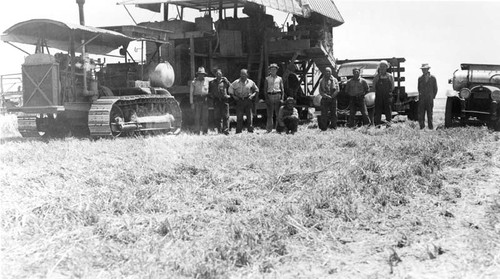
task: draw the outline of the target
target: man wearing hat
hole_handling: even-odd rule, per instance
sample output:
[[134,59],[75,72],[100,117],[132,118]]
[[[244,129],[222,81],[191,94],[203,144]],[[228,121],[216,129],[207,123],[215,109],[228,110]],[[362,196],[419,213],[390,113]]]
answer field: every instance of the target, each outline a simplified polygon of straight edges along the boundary
[[390,66],[386,60],[382,60],[379,64],[376,75],[373,80],[373,85],[375,92],[375,97],[374,120],[374,125],[381,125],[381,118],[382,114],[385,114],[385,119],[388,125],[390,125],[392,118],[392,93],[394,89],[394,79],[393,75],[387,72],[387,71]]
[[194,132],[199,135],[200,131],[200,121],[202,127],[201,127],[203,134],[207,134],[208,130],[208,106],[207,99],[209,91],[209,80],[205,71],[204,67],[199,67],[195,78],[190,85],[190,100],[191,108],[194,109]]
[[337,96],[339,92],[339,88],[337,79],[332,75],[332,70],[330,67],[326,67],[322,78],[319,83],[319,94],[322,96],[320,105],[321,107],[321,114],[319,126],[320,130],[327,131],[328,125],[335,130],[337,127]]
[[243,126],[243,116],[245,113],[247,120],[248,126],[247,130],[249,133],[253,133],[253,112],[252,114],[253,106],[253,100],[256,95],[259,91],[258,87],[252,80],[248,78],[248,72],[245,68],[240,71],[240,78],[234,81],[230,86],[228,90],[229,94],[232,96],[236,103],[236,108],[237,122],[236,133],[241,133]]
[[271,132],[273,128],[276,128],[273,119],[273,117],[277,116],[281,103],[283,99],[283,95],[284,90],[283,81],[281,77],[277,75],[278,65],[274,63],[269,65],[270,76],[266,77],[264,88],[266,105],[267,105],[267,123],[266,128],[267,132]]
[[433,101],[436,96],[438,91],[436,78],[430,74],[429,70],[430,68],[429,64],[425,63],[426,64],[422,64],[421,69],[423,74],[418,79],[419,104],[418,105],[418,117],[420,129],[425,129],[425,114],[427,114],[428,128],[432,130],[433,128],[433,122],[432,118],[433,116]]
[[361,112],[364,126],[371,123],[369,118],[365,101],[365,95],[369,92],[369,87],[367,81],[360,76],[360,69],[356,68],[352,70],[353,76],[346,84],[345,88],[345,92],[350,96],[350,104],[349,102],[350,112],[348,122],[348,126],[352,128],[355,127],[354,121],[356,112],[359,110]]
[[287,134],[290,133],[294,134],[297,131],[299,118],[297,109],[294,106],[296,101],[292,97],[288,97],[285,101],[285,105],[280,107],[277,119],[278,125],[276,129],[280,134],[284,130]]

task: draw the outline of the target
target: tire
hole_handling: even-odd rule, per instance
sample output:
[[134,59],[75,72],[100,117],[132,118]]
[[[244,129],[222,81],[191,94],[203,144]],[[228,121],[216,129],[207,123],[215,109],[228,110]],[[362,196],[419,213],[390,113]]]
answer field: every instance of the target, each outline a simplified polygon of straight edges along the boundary
[[445,112],[445,124],[444,124],[446,128],[449,128],[453,126],[453,99],[451,98],[447,98]]

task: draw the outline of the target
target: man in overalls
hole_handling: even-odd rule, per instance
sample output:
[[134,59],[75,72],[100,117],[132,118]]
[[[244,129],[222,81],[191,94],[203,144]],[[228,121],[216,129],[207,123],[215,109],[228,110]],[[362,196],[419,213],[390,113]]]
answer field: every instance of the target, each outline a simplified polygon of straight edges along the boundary
[[389,69],[389,64],[386,60],[382,60],[379,65],[377,74],[374,78],[373,83],[375,91],[375,98],[374,119],[375,125],[381,125],[381,115],[385,113],[385,118],[388,126],[390,125],[392,118],[392,92],[394,89],[394,79],[393,75],[387,72],[388,67]]
[[337,96],[339,92],[339,88],[337,79],[332,75],[332,70],[330,67],[326,67],[322,78],[319,83],[319,94],[322,96],[321,101],[321,112],[320,123],[319,127],[322,131],[326,131],[328,127],[335,129],[337,128]]
[[421,68],[423,75],[418,78],[418,90],[419,94],[418,111],[418,117],[419,121],[420,129],[425,129],[425,115],[427,112],[428,127],[431,131],[433,128],[433,119],[432,121],[433,113],[433,101],[436,96],[438,91],[436,78],[429,73],[430,66],[426,62]]

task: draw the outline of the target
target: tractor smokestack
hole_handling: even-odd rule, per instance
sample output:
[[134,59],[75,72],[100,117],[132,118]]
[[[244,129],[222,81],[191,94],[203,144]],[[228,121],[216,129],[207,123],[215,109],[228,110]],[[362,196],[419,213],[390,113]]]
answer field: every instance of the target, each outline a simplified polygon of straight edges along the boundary
[[77,5],[78,3],[79,9],[79,13],[80,25],[85,25],[84,12],[84,7],[83,7],[85,3],[85,0],[76,0]]

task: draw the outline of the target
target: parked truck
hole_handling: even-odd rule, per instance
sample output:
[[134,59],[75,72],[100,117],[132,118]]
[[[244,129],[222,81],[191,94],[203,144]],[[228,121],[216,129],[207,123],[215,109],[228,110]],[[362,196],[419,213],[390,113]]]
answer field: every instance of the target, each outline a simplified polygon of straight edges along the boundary
[[490,128],[496,131],[500,131],[500,65],[478,64],[461,64],[461,68],[457,70],[453,73],[453,78],[448,81],[453,87],[454,92],[447,97],[445,112],[445,127],[452,127],[456,125],[462,125],[473,124],[486,125]]
[[393,97],[393,101],[392,106],[393,116],[398,115],[406,115],[409,120],[417,121],[418,114],[418,93],[408,93],[402,84],[405,80],[403,74],[405,69],[402,65],[406,60],[403,58],[397,58],[364,59],[355,59],[341,60],[337,61],[338,66],[337,71],[337,77],[340,83],[340,92],[338,96],[338,114],[340,120],[346,120],[349,115],[349,97],[345,91],[345,83],[353,76],[352,71],[355,68],[360,69],[360,76],[366,80],[369,86],[369,93],[365,95],[365,101],[371,121],[373,122],[375,99],[375,95],[374,88],[372,83],[377,71],[378,66],[381,60],[385,60],[389,62],[390,66],[387,71],[394,76],[395,87],[392,93]]

